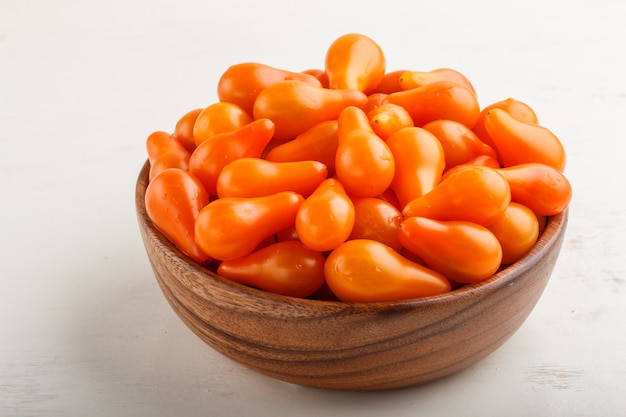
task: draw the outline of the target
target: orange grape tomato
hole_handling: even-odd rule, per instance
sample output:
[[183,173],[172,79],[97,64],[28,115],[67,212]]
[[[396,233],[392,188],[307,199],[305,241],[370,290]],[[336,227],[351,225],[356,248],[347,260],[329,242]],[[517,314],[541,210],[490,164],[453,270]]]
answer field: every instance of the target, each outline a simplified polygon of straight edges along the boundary
[[450,280],[459,283],[477,283],[493,275],[500,268],[502,257],[502,248],[497,238],[489,229],[476,223],[465,221],[444,221],[420,217],[409,217],[402,222],[399,233],[399,238],[404,248],[414,253],[429,266],[443,275]]
[[364,107],[367,101],[367,96],[360,91],[344,89],[327,89],[300,81],[282,81],[265,88],[259,94],[255,102],[253,113],[255,119],[267,118],[273,121],[276,126],[275,139],[292,139],[321,122],[329,120],[336,120],[343,109],[350,106]]
[[400,105],[408,111],[416,126],[420,127],[433,120],[442,119],[455,120],[472,129],[480,115],[480,109],[476,94],[466,87],[457,83],[446,81],[436,81],[419,87],[390,94],[385,98],[384,102]]
[[297,136],[292,140],[283,142],[272,149],[266,154],[265,159],[277,162],[282,162],[312,160],[323,163],[328,169],[329,176],[333,174],[335,170],[335,159],[338,143],[337,131],[338,129],[338,124],[337,120],[329,120],[317,124]]
[[465,162],[466,165],[477,165],[490,167],[496,169],[501,167],[501,166],[497,158],[489,155],[482,154],[475,157]]
[[372,93],[374,94],[369,94],[367,97],[367,101],[363,109],[364,112],[368,113],[373,110],[382,105],[384,100],[387,96],[387,94],[381,93]]
[[216,188],[218,197],[256,197],[276,193],[282,191],[293,191],[306,197],[314,191],[322,181],[326,179],[328,173],[325,165],[317,161],[274,162],[259,158],[251,158],[247,157],[234,160],[225,166],[218,177]]
[[221,262],[217,269],[217,274],[239,283],[281,295],[302,298],[308,297],[320,289],[325,284],[324,269],[325,259],[321,252],[312,250],[297,240],[290,240],[272,244],[251,253],[241,258]]
[[400,207],[404,207],[407,203],[430,192],[440,181],[445,165],[445,155],[441,144],[433,134],[422,128],[416,127],[407,127],[391,135],[386,142],[394,156],[395,164],[395,175],[390,186],[399,201]]
[[159,230],[183,252],[195,261],[201,264],[208,262],[210,258],[195,241],[194,232],[195,221],[202,208],[208,204],[209,200],[208,194],[201,183],[186,170],[177,168],[170,168],[162,171],[151,180],[146,188],[145,199],[146,211],[150,219]]
[[450,282],[441,274],[431,269],[407,259],[388,246],[380,242],[367,239],[357,239],[345,242],[330,253],[326,260],[325,267],[326,283],[331,290],[340,300],[348,302],[372,302],[405,300],[441,294],[451,291]]
[[220,198],[212,201],[201,210],[195,222],[194,228],[196,240],[201,249],[215,259],[222,260],[233,260],[250,254],[263,240],[288,227],[295,222],[296,213],[303,201],[303,196],[293,192],[282,192],[260,197],[246,198],[234,197]]
[[508,265],[517,261],[533,247],[536,242],[539,235],[539,222],[537,217],[534,212],[524,205],[515,202],[511,202],[501,217],[488,228],[497,238],[502,248],[502,264]]
[[495,108],[486,113],[484,122],[486,129],[494,143],[501,160],[505,167],[532,162],[543,163],[552,166],[560,171],[565,170],[566,160],[566,154],[563,145],[557,136],[550,130],[540,125],[517,120],[506,111],[501,109]]
[[203,108],[198,108],[187,112],[176,123],[173,135],[189,152],[193,152],[196,146],[193,131],[198,115],[202,112]]
[[400,84],[400,79],[403,74],[407,72],[407,70],[396,70],[389,72],[385,73],[381,81],[378,85],[373,91],[368,94],[372,95],[378,93],[382,93],[386,95],[403,90]]
[[406,90],[420,87],[426,84],[438,81],[447,81],[456,83],[462,85],[467,88],[475,94],[476,92],[474,87],[467,77],[457,70],[450,68],[438,68],[428,71],[407,71],[400,75],[399,83],[401,90]]
[[340,36],[333,41],[327,50],[325,60],[325,69],[329,82],[329,89],[348,89],[369,93],[377,87],[384,77],[386,68],[386,62],[384,54],[380,46],[372,39],[365,35],[356,33],[351,33]]
[[391,184],[395,171],[395,162],[390,149],[380,137],[374,132],[364,111],[351,105],[341,112],[338,122],[338,146],[335,161],[336,175],[350,196],[367,197],[374,197],[380,195]]
[[446,166],[446,170],[457,165],[465,163],[474,158],[481,155],[487,155],[493,158],[497,158],[497,154],[494,149],[480,140],[472,130],[463,124],[452,120],[440,119],[425,124],[423,128],[434,134],[441,143],[444,150]]
[[497,170],[507,181],[511,189],[512,200],[525,205],[538,215],[543,216],[550,216],[558,214],[565,210],[568,206],[572,197],[572,189],[571,184],[565,175],[557,169],[549,165],[538,163],[527,163],[504,168]]
[[316,68],[313,68],[302,71],[302,73],[314,76],[320,83],[322,87],[327,88],[329,87],[329,82],[328,77],[326,73],[323,69]]
[[259,93],[265,88],[280,81],[291,80],[297,80],[311,84],[318,87],[322,85],[315,75],[302,72],[296,72],[270,66],[265,64],[254,62],[244,62],[230,66],[223,74],[218,81],[217,90],[218,97],[220,101],[236,104],[252,117],[253,111],[254,103]]
[[303,202],[298,211],[295,221],[296,234],[302,242],[312,249],[322,252],[332,250],[348,239],[354,226],[355,218],[355,209],[351,200],[340,181],[334,178],[328,178],[320,184],[316,190]]
[[204,185],[211,196],[217,195],[217,180],[223,168],[230,162],[243,157],[260,157],[264,149],[272,138],[274,131],[274,123],[268,119],[259,119],[234,130],[213,136],[198,146],[191,156],[189,162],[189,169]]
[[228,132],[249,124],[253,120],[247,112],[237,105],[229,102],[217,102],[206,107],[198,114],[193,129],[194,143],[198,146],[207,139],[220,133]]
[[383,104],[366,113],[369,119],[371,127],[378,136],[386,141],[388,137],[395,132],[405,127],[413,127],[414,125],[410,115],[404,108],[398,105],[387,103],[388,104]]
[[463,166],[438,184],[428,193],[407,203],[402,212],[405,217],[419,216],[440,220],[461,220],[473,222],[486,226],[494,223],[501,215],[511,201],[511,189],[505,177],[494,169],[482,166]]
[[153,179],[160,171],[169,168],[176,168],[187,169],[189,164],[190,152],[172,135],[163,131],[155,131],[149,135],[146,141],[146,149],[150,163],[149,180]]
[[398,252],[402,248],[398,238],[398,229],[402,219],[402,215],[400,211],[390,203],[379,198],[371,197],[354,197],[352,200],[355,211],[355,219],[354,226],[350,235],[349,239],[366,239],[375,240],[385,244]]
[[495,144],[486,130],[484,120],[486,113],[493,109],[498,108],[507,111],[514,118],[520,121],[533,124],[539,124],[536,113],[528,104],[512,98],[508,98],[506,99],[495,102],[483,108],[473,129],[476,135],[484,142],[495,149]]

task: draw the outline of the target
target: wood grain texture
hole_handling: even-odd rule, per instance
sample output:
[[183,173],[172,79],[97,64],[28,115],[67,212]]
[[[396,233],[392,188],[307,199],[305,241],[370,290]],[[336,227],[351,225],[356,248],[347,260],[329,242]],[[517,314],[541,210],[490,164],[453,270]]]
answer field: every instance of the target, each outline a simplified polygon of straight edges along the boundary
[[444,295],[409,301],[376,303],[351,303],[296,299],[268,293],[231,282],[196,264],[179,251],[152,225],[145,211],[144,200],[149,166],[147,162],[139,175],[136,187],[136,208],[141,235],[155,276],[165,297],[178,316],[192,331],[213,348],[240,364],[263,374],[288,382],[313,387],[342,390],[381,390],[421,384],[458,372],[484,358],[504,343],[523,323],[538,301],[549,279],[559,254],[567,224],[567,212],[550,218],[543,234],[536,245],[523,259],[480,284],[466,286]]

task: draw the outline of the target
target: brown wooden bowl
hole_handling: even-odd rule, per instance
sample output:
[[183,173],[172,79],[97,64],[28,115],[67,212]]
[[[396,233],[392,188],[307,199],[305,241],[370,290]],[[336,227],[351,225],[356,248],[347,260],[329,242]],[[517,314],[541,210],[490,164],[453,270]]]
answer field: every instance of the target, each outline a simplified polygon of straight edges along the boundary
[[151,265],[163,294],[180,319],[207,344],[238,363],[258,372],[280,380],[311,387],[346,390],[377,390],[403,387],[429,382],[464,369],[485,357],[504,343],[522,324],[535,306],[547,283],[557,260],[567,224],[567,212],[549,218],[544,232],[532,250],[519,261],[481,283],[462,287],[444,295],[406,301],[371,303],[350,303],[292,298],[269,293],[232,282],[198,265],[176,248],[150,221],[145,210],[144,199],[149,167],[147,162],[140,172],[136,186],[136,208],[140,230]]

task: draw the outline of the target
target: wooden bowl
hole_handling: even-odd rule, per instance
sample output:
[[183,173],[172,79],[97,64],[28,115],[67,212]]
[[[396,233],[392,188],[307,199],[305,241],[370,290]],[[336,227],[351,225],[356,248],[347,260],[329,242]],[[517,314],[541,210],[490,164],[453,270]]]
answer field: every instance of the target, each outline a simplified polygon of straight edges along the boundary
[[292,298],[266,292],[231,282],[196,264],[181,252],[153,226],[146,213],[144,199],[149,167],[147,162],[140,172],[136,186],[136,207],[140,230],[153,271],[165,297],[180,319],[198,336],[214,349],[242,365],[273,378],[305,386],[343,390],[378,390],[404,387],[428,382],[458,372],[485,357],[504,343],[523,323],[540,298],[556,263],[567,225],[567,211],[549,219],[544,232],[535,246],[524,258],[481,283],[462,287],[444,295],[406,301],[371,303],[350,303]]

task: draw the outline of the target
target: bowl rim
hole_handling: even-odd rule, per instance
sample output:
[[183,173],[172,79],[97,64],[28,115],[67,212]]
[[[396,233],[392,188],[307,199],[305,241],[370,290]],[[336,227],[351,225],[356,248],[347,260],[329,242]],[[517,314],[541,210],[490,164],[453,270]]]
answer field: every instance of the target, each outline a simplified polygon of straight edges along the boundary
[[285,305],[298,306],[313,309],[323,307],[327,309],[374,310],[389,310],[422,308],[435,304],[457,303],[464,299],[477,299],[494,292],[500,288],[514,284],[516,279],[534,265],[537,260],[554,245],[558,243],[558,237],[566,231],[569,209],[548,218],[544,230],[533,247],[517,261],[503,268],[485,280],[474,284],[467,284],[443,294],[403,300],[371,302],[351,302],[292,297],[273,293],[238,283],[221,276],[197,263],[175,246],[149,219],[145,206],[145,192],[148,182],[150,163],[147,159],[139,172],[135,186],[135,205],[138,221],[147,234],[151,242],[158,244],[160,250],[173,262],[195,275],[204,277],[223,290],[240,293],[244,296]]

